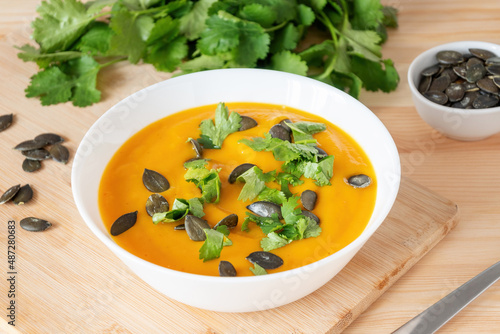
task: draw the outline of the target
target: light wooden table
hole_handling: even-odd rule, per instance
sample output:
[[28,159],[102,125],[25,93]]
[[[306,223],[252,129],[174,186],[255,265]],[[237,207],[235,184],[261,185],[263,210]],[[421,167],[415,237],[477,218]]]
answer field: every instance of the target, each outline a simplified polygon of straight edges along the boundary
[[[402,79],[397,91],[389,94],[364,92],[360,98],[385,124],[394,138],[400,152],[403,174],[457,203],[461,210],[461,220],[456,228],[350,326],[344,333],[388,333],[487,267],[500,260],[500,134],[479,142],[459,142],[442,137],[420,119],[413,106],[407,82],[406,72],[411,61],[420,52],[441,43],[462,40],[479,40],[500,44],[500,0],[471,1],[467,0],[392,0],[384,2],[399,8],[399,28],[390,32],[389,40],[383,47],[384,57],[393,59]],[[440,333],[500,333],[500,284],[496,284],[441,329]],[[19,41],[16,36],[29,36],[29,22],[33,19],[38,0],[7,1],[0,0],[0,41],[16,45]],[[54,117],[50,123],[53,131],[64,128],[64,123],[58,120],[58,116],[69,112],[78,114],[82,124],[88,124],[125,95],[116,93],[118,82],[110,82],[104,78],[99,81],[105,98],[98,107],[81,110],[65,105],[43,110],[47,117]],[[13,77],[0,76],[0,113],[5,113],[4,106],[18,98],[21,106],[39,109],[39,102],[35,100],[25,101],[19,87],[24,87],[35,70],[33,64],[28,65]],[[54,165],[35,178],[46,178],[52,182],[69,182],[69,168]],[[41,211],[55,210],[53,217],[60,218],[75,208],[66,211],[65,206],[75,206],[69,197],[62,203],[49,203],[39,207]],[[4,179],[10,181],[8,173],[19,174],[20,162],[3,159],[1,166]],[[148,79],[135,85],[127,94],[169,76],[151,71]],[[27,134],[47,129],[47,125],[38,127],[29,122],[20,122],[15,126],[24,127]],[[20,60],[13,58],[10,62],[0,62],[0,74],[13,64],[19,65]],[[121,75],[123,80],[132,80],[141,69],[133,69]],[[68,142],[69,148],[75,153],[78,142]],[[6,138],[7,146],[11,147],[17,140]],[[2,227],[6,220],[5,212],[0,211]],[[87,129],[83,128],[74,137],[81,138]],[[0,331],[7,330],[1,316]],[[50,189],[39,195],[50,196]],[[51,171],[61,173],[57,176],[50,175]],[[72,240],[57,240],[63,244]]]

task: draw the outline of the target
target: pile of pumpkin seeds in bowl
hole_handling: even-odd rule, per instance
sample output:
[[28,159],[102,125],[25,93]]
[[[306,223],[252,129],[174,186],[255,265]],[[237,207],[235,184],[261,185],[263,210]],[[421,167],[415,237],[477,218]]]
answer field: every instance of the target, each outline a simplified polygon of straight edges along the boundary
[[474,48],[470,48],[468,54],[463,54],[457,51],[449,50],[440,51],[436,54],[437,64],[427,68],[422,71],[418,88],[419,92],[430,101],[448,107],[464,109],[480,109],[500,106],[500,57],[493,53],[487,50]]

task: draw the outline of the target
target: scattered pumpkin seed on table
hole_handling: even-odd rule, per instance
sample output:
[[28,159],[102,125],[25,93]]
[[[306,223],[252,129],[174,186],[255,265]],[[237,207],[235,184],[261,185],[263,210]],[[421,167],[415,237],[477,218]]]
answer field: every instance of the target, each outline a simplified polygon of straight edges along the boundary
[[8,114],[0,116],[0,132],[4,131],[5,130],[12,124],[13,118],[13,114]]
[[21,228],[22,228],[28,231],[34,232],[38,232],[43,231],[47,229],[52,226],[52,224],[46,220],[34,217],[28,217],[21,220],[20,223]]
[[12,199],[13,203],[17,205],[21,205],[25,204],[31,200],[33,196],[33,191],[30,185],[26,184],[20,188]]
[[0,204],[3,204],[11,200],[18,192],[21,187],[20,184],[17,184],[8,189],[0,198]]

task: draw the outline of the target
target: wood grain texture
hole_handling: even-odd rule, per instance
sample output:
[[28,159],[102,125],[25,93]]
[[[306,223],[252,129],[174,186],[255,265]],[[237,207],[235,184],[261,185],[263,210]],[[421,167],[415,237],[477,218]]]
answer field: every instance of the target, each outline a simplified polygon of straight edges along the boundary
[[[140,281],[100,245],[83,223],[74,206],[70,189],[70,169],[72,161],[66,166],[48,161],[39,172],[29,175],[21,171],[22,156],[11,149],[16,143],[47,131],[58,132],[66,138],[68,147],[73,154],[90,125],[112,105],[135,91],[167,78],[168,74],[155,72],[149,65],[129,66],[121,64],[106,69],[97,82],[103,93],[103,102],[82,110],[68,104],[42,108],[36,99],[25,99],[23,91],[37,67],[19,60],[12,46],[26,43],[31,32],[29,26],[40,0],[0,1],[0,113],[15,113],[15,122],[12,128],[0,134],[0,155],[3,159],[0,176],[0,191],[16,183],[31,183],[35,190],[35,200],[23,207],[1,206],[0,214],[0,244],[5,245],[5,223],[9,218],[18,220],[27,215],[37,215],[54,222],[54,228],[42,234],[19,233],[19,322],[23,333],[67,333],[76,328],[75,332],[142,333],[150,329],[173,333],[191,332],[250,333],[252,328],[240,326],[241,318],[229,318],[223,328],[216,325],[222,314],[199,312],[164,298]],[[412,59],[422,51],[442,43],[460,40],[479,40],[500,44],[500,0],[473,1],[465,0],[384,0],[399,9],[399,29],[389,31],[389,39],[383,48],[384,57],[393,59],[402,80],[397,90],[391,94],[364,92],[360,100],[376,113],[390,131],[399,149],[404,175],[458,204],[461,212],[460,224],[430,252],[387,290],[343,332],[349,334],[390,332],[475,275],[500,259],[500,134],[479,142],[464,143],[448,139],[438,134],[420,119],[413,106],[407,82],[406,72]],[[496,284],[487,291],[441,329],[439,333],[497,333],[500,326],[500,285]],[[318,333],[335,329],[317,325],[331,322],[339,313],[321,312],[323,306],[338,302],[334,300],[310,299],[310,306],[320,310],[314,314],[302,309],[293,313],[282,307],[277,317],[280,324],[299,320]],[[262,324],[266,319],[259,313],[245,315],[243,323]],[[4,279],[0,285],[0,306],[5,305]],[[276,328],[272,332],[294,332],[290,327]],[[0,332],[13,329],[0,322]],[[5,252],[0,252],[0,263],[5,263]],[[121,312],[125,315],[121,321],[115,316]],[[401,220],[411,219],[411,214]]]

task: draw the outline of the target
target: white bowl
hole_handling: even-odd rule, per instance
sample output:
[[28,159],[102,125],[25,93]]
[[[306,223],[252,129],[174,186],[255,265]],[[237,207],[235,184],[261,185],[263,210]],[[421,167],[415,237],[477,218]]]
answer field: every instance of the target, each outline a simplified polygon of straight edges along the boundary
[[[90,129],[81,142],[74,160],[72,174],[72,189],[77,208],[86,223],[96,236],[143,280],[167,296],[183,303],[208,310],[230,312],[242,312],[262,310],[277,307],[294,301],[314,291],[326,283],[343,268],[381,224],[391,209],[398,191],[400,179],[400,165],[397,149],[388,131],[376,116],[362,104],[348,95],[330,86],[309,78],[277,71],[249,69],[227,69],[195,73],[170,79],[144,89],[126,98],[107,111]],[[373,164],[377,178],[378,188],[374,212],[364,232],[350,244],[333,255],[306,266],[284,272],[254,277],[215,277],[191,274],[168,269],[148,262],[124,250],[113,241],[104,226],[98,208],[97,194],[101,176],[108,162],[118,148],[134,134],[149,124],[173,113],[194,107],[222,102],[258,102],[285,105],[320,115],[346,131],[360,144]]]
[[480,109],[460,109],[439,105],[428,100],[418,91],[418,86],[420,79],[420,74],[422,70],[437,63],[435,56],[439,51],[446,50],[452,50],[467,54],[469,48],[479,48],[488,50],[500,56],[500,45],[486,42],[474,41],[460,41],[440,45],[432,48],[422,53],[414,59],[409,68],[408,73],[408,80],[414,103],[419,114],[422,119],[437,130],[447,136],[454,139],[466,141],[480,140],[500,132],[500,107]]

